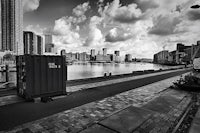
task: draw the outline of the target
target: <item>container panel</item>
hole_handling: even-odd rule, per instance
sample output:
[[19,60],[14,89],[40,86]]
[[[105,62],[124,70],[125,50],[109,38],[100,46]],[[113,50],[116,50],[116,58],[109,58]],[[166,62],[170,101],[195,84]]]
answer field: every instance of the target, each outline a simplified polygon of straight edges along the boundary
[[19,65],[19,63],[24,56],[25,58],[25,75],[26,79],[23,84],[20,79],[23,77],[23,72],[22,70],[23,66],[21,65],[18,66],[17,75],[19,76],[17,80],[18,88],[20,89],[23,87],[20,87],[26,85],[25,88],[26,93],[24,94],[30,97],[52,96],[55,95],[63,94],[66,90],[66,70],[65,61],[64,57],[60,56],[49,56],[25,55],[23,56],[18,57],[17,61]]

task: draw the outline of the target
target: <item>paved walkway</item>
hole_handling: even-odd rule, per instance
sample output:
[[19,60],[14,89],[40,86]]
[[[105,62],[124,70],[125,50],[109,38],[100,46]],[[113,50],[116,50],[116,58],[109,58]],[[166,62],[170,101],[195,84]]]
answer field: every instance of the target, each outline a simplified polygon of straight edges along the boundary
[[[31,132],[58,132],[60,133],[65,132],[69,132],[95,133],[93,132],[108,133],[122,132],[126,129],[129,129],[124,132],[143,131],[160,131],[165,132],[170,129],[170,124],[175,123],[180,116],[191,100],[190,96],[183,92],[179,92],[174,90],[167,90],[165,89],[172,85],[172,82],[180,78],[180,75],[175,77],[171,78],[158,82],[145,86],[116,95],[115,96],[106,98],[102,100],[83,105],[79,107],[61,112],[45,118],[28,123],[22,125],[9,130],[9,132],[20,132],[24,133]],[[116,128],[119,124],[122,126],[120,128]],[[138,118],[142,118],[142,119],[138,121]],[[130,124],[130,122],[133,123],[135,122],[135,124]],[[128,122],[125,121],[128,119]],[[129,116],[131,117],[129,120]]]
[[[110,80],[105,81],[101,82],[90,83],[81,85],[71,86],[67,86],[66,88],[66,92],[70,93],[73,92],[79,91],[92,88],[97,87],[103,86],[110,85],[123,82],[128,81],[139,79],[145,78],[158,75],[167,74],[169,73],[183,71],[183,69],[182,69],[178,70],[175,70],[160,72],[149,74],[142,75],[129,77],[122,78]],[[22,102],[25,100],[21,98],[16,95],[10,95],[8,96],[0,97],[0,106],[8,105],[10,104]]]
[[198,112],[197,112],[193,121],[191,127],[189,131],[189,133],[199,133],[200,131],[200,108],[199,106]]

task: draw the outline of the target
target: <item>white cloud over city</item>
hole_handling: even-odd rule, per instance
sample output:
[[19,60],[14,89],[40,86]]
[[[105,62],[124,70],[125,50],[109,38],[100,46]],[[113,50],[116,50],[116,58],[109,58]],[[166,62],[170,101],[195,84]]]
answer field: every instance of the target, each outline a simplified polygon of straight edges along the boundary
[[[200,9],[195,10],[190,8],[193,4],[200,3],[198,0],[164,0],[160,1],[152,0],[135,0],[134,2],[130,2],[126,4],[122,4],[122,0],[114,0],[110,2],[105,2],[104,0],[96,1],[96,8],[94,8],[90,1],[79,4],[72,8],[70,15],[63,16],[54,20],[51,32],[54,36],[54,42],[58,48],[58,49],[65,48],[69,51],[75,52],[80,50],[80,52],[84,51],[89,52],[88,50],[92,48],[99,50],[104,47],[107,47],[110,51],[119,50],[124,54],[129,53],[133,55],[133,57],[138,57],[153,58],[153,54],[163,49],[164,48],[168,50],[174,50],[176,43],[183,43],[187,45],[190,45],[200,39],[200,32],[199,28],[200,22]],[[40,0],[24,0],[24,11],[30,11],[37,10]],[[40,27],[39,24],[34,26],[38,28],[39,33],[42,28],[45,32],[45,27]],[[34,29],[32,25],[28,27]]]
[[36,10],[39,6],[40,0],[22,0],[23,2],[23,8],[24,12],[28,12]]

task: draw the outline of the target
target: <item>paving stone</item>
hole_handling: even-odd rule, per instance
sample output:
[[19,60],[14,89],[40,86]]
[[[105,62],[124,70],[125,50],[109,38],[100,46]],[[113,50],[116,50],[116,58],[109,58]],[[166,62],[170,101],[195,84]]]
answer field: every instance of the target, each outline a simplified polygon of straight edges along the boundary
[[152,112],[138,108],[131,106],[115,114],[104,120],[100,122],[100,124],[106,126],[104,127],[109,127],[109,128],[114,130],[117,131],[124,133],[129,133],[131,132],[140,125],[152,115]]
[[81,133],[118,133],[114,131],[100,125],[96,124],[91,127],[87,129],[80,132]]
[[[172,90],[168,91],[163,91],[170,86],[173,81],[177,80],[181,76],[177,76],[172,78],[161,81],[145,86],[121,93],[114,96],[103,99],[99,101],[97,101],[83,105],[79,107],[73,108],[73,109],[61,112],[48,117],[31,122],[27,123],[22,126],[15,127],[15,128],[10,131],[11,132],[21,131],[22,130],[28,128],[32,131],[41,132],[46,132],[53,131],[57,132],[61,131],[72,133],[77,132],[92,125],[93,124],[98,122],[112,115],[112,117],[115,113],[119,113],[119,111],[129,106],[133,105],[139,108],[151,101],[161,96],[164,96],[164,94],[170,94],[170,95],[178,93],[179,91]],[[182,102],[177,105],[177,111],[184,110],[184,108],[188,106],[184,104],[190,103],[190,99],[186,99],[181,101]],[[153,118],[146,126],[144,129],[149,129],[148,131],[154,127],[156,127],[155,123]],[[154,114],[154,116],[162,118],[167,115]],[[170,116],[166,118],[168,120]],[[161,121],[157,122],[156,123],[161,123],[159,122]],[[180,106],[178,105],[181,104]],[[35,127],[33,128],[30,127]],[[141,130],[144,131],[146,130]]]
[[195,115],[195,119],[193,120],[192,125],[190,129],[189,133],[199,133],[200,131],[200,109],[199,107],[197,114]]

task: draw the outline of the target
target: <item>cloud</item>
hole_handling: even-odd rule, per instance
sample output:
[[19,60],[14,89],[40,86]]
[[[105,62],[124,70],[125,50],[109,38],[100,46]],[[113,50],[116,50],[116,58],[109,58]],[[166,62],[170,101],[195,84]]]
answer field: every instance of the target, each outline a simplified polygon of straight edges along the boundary
[[125,31],[122,29],[117,28],[113,28],[113,30],[112,28],[106,36],[105,39],[107,42],[114,42],[125,41],[131,38],[132,38],[132,37],[131,33],[129,33]]
[[176,26],[181,22],[181,19],[178,17],[174,17],[169,15],[167,16],[163,16],[161,15],[157,17],[154,20],[154,26],[150,29],[149,33],[151,34],[160,35],[158,36],[163,36],[173,34],[175,33]]
[[192,21],[200,20],[200,10],[190,10],[187,14],[188,19]]
[[149,9],[153,9],[159,7],[158,3],[155,2],[155,0],[136,0],[135,2],[138,6],[138,8],[140,8],[142,12],[145,12]]
[[63,17],[55,21],[55,25],[53,30],[53,34],[58,38],[60,39],[59,42],[62,42],[64,44],[70,44],[78,41],[76,40],[79,40],[80,36],[78,32],[75,32],[77,31],[73,28],[70,17]]
[[103,35],[101,31],[97,26],[97,25],[101,23],[102,19],[100,17],[94,16],[90,19],[89,28],[89,33],[87,38],[84,44],[84,46],[99,46],[103,44],[104,43],[104,39]]
[[137,4],[133,3],[134,4],[130,4],[126,6],[123,6],[121,5],[119,0],[114,0],[112,3],[108,4],[102,9],[102,7],[101,5],[99,10],[100,14],[104,17],[103,18],[122,23],[133,23],[141,19],[142,17],[142,12],[137,6]]
[[75,7],[72,11],[72,14],[75,16],[72,17],[74,21],[73,22],[77,24],[77,23],[81,23],[85,21],[87,18],[85,15],[86,12],[91,8],[89,4],[89,2],[85,2],[85,3],[79,5]]
[[91,8],[89,4],[89,2],[85,2],[85,3],[79,5],[73,9],[73,14],[78,17],[84,15],[86,11],[90,9]]
[[38,6],[39,8],[40,0],[22,0],[23,2],[23,10],[24,12],[28,12],[32,11],[37,10]]

